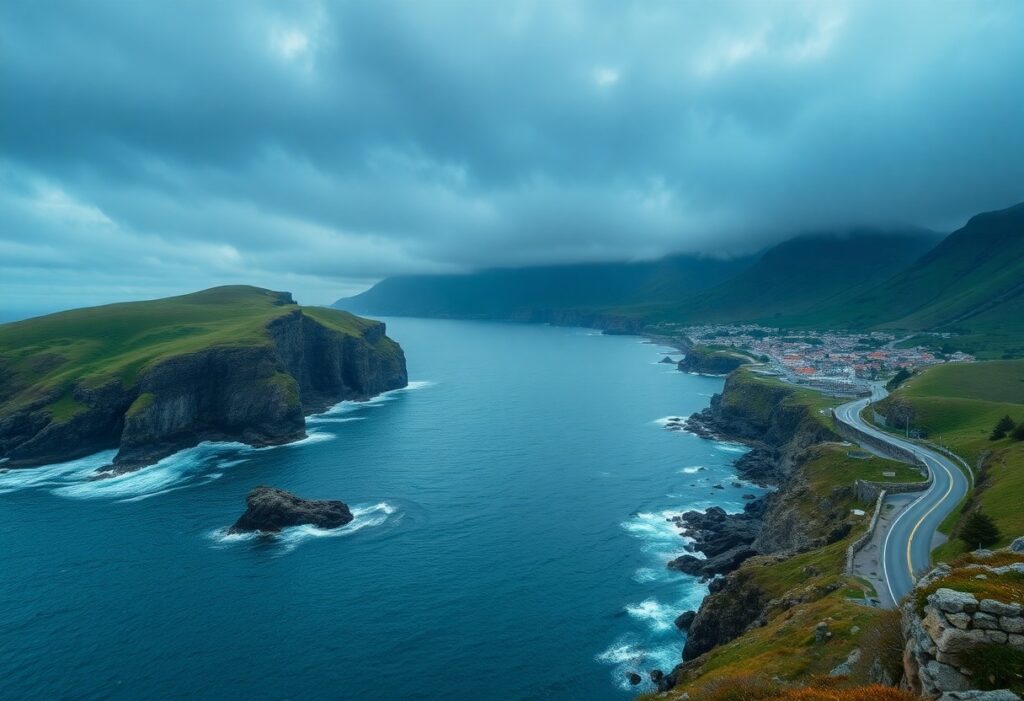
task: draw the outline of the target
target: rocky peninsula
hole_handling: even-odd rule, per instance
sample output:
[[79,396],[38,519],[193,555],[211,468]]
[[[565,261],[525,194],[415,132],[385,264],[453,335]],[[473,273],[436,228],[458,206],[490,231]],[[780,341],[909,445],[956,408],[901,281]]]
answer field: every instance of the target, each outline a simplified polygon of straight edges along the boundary
[[344,400],[361,400],[407,385],[405,358],[399,345],[386,336],[384,324],[332,309],[298,306],[288,293],[238,286],[216,288],[180,297],[75,310],[0,326],[0,458],[6,468],[20,468],[65,461],[110,448],[118,448],[109,475],[141,468],[179,450],[210,440],[237,441],[256,446],[283,444],[305,437],[305,416]]

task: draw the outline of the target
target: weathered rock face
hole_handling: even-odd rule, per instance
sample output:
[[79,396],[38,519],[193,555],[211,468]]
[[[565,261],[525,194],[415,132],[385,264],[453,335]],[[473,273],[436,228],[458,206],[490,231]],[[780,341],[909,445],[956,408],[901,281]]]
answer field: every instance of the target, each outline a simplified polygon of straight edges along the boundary
[[[941,587],[928,595],[922,612],[918,611],[913,596],[902,608],[903,630],[906,643],[904,654],[904,671],[907,684],[911,690],[927,698],[957,699],[986,698],[970,695],[979,684],[972,677],[972,657],[982,646],[1001,645],[1024,651],[1024,602],[1005,602],[984,598],[979,599],[974,594]],[[941,584],[951,571],[948,565],[941,565],[917,582],[916,591]],[[1008,572],[1024,574],[1024,563],[999,567],[971,566],[982,577],[999,576]]]
[[734,639],[743,633],[759,615],[769,598],[752,580],[746,572],[739,570],[716,582],[722,582],[717,591],[705,598],[689,628],[683,654],[683,660],[691,660],[719,645]]
[[73,389],[73,398],[86,408],[64,422],[53,421],[41,408],[54,399],[46,396],[0,422],[0,454],[8,457],[5,467],[26,467],[72,459],[104,449],[119,447],[113,470],[122,472],[148,465],[174,452],[206,440],[231,440],[259,446],[285,443],[305,436],[305,416],[343,400],[362,399],[407,385],[405,359],[400,347],[385,336],[384,323],[369,324],[359,337],[341,333],[308,316],[298,307],[269,324],[266,342],[219,346],[170,357],[140,372],[132,386],[124,387],[118,379],[93,388],[81,383]]
[[261,532],[274,533],[286,528],[301,525],[310,525],[327,529],[339,527],[353,521],[353,516],[347,505],[340,501],[332,500],[308,500],[302,499],[286,491],[264,486],[257,486],[246,496],[247,510],[229,530],[229,533]]
[[739,356],[720,352],[708,351],[698,348],[690,348],[683,359],[678,362],[677,367],[680,371],[699,374],[716,375],[726,375],[749,361]]

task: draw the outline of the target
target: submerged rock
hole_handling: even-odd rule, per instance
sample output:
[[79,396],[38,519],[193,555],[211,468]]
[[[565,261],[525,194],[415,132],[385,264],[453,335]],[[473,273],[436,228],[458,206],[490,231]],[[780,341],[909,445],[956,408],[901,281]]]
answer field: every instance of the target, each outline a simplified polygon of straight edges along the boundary
[[327,529],[342,526],[352,521],[353,516],[347,505],[338,500],[305,500],[283,490],[265,486],[258,486],[249,492],[246,498],[247,510],[230,529],[229,533],[261,532],[274,533],[291,526],[310,525]]
[[642,677],[636,672],[631,671],[626,673],[626,677],[628,681],[631,685],[639,685],[642,681]]

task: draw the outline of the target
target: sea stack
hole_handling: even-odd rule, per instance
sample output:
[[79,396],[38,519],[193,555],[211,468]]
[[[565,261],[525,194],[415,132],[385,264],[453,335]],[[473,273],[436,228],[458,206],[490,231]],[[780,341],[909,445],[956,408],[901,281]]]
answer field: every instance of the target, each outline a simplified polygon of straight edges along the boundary
[[352,521],[353,515],[346,504],[337,500],[305,500],[283,490],[265,486],[257,486],[246,496],[247,510],[228,531],[233,534],[252,532],[276,533],[287,527],[303,525],[311,525],[326,529],[340,527]]

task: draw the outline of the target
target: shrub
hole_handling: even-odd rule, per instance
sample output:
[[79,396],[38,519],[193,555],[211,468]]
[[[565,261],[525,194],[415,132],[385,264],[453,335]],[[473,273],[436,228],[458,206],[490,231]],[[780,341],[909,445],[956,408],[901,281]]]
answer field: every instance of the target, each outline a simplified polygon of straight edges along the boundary
[[986,514],[980,511],[976,511],[968,517],[958,536],[971,548],[979,548],[994,544],[1001,538],[1001,533],[993,520]]
[[860,645],[863,652],[851,671],[851,681],[864,682],[871,680],[873,666],[877,663],[888,675],[891,680],[899,680],[903,675],[903,660],[904,642],[902,628],[901,613],[899,609],[891,609],[880,613],[877,618],[875,624],[864,632]]
[[989,644],[976,647],[971,653],[970,662],[972,678],[981,689],[1009,689],[1018,693],[1024,692],[1024,652],[1002,644]]
[[891,392],[898,388],[901,384],[911,377],[911,373],[905,368],[901,368],[894,377],[889,380],[886,385],[886,389]]
[[1009,415],[1005,415],[996,424],[990,436],[990,440],[999,440],[1005,437],[1009,432],[1013,431],[1016,425]]
[[1024,440],[1024,421],[1016,426],[1011,435],[1013,439],[1019,441]]

